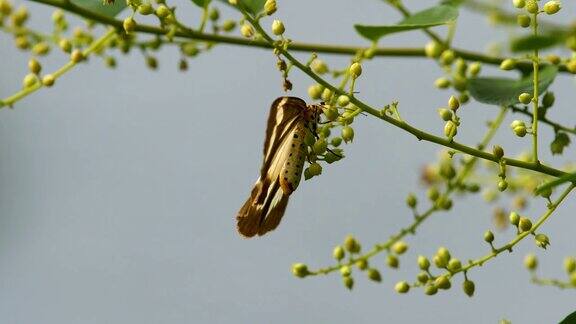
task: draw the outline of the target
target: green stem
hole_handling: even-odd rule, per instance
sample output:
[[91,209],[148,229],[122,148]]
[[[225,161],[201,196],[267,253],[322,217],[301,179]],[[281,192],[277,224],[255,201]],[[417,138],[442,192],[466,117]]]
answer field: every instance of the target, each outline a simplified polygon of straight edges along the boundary
[[[553,121],[544,116],[544,117],[539,118],[539,123],[543,123],[548,125],[555,129],[556,130],[561,130],[566,132],[571,133],[576,135],[576,128],[570,128]],[[526,109],[517,107],[515,106],[509,106],[508,109],[515,113],[520,113],[527,116],[532,117],[533,117],[533,114]]]
[[556,279],[549,279],[539,278],[534,276],[531,280],[534,283],[538,285],[545,286],[553,286],[562,289],[576,288],[576,285],[571,282],[567,281],[563,281]]
[[[4,99],[0,100],[0,108],[6,107],[11,107],[18,101],[35,92],[43,87],[41,80],[40,80],[30,87],[27,87]],[[111,29],[100,38],[96,40],[87,48],[83,52],[83,56],[86,57],[99,50],[110,38],[116,34],[115,29]],[[70,61],[60,68],[52,73],[55,79],[56,80],[76,66],[78,63]]]
[[[533,123],[532,127],[533,145],[533,160],[535,163],[539,163],[538,154],[538,123],[539,115],[538,117],[539,99],[539,51],[537,48],[534,50],[533,65],[533,88],[534,86],[533,95]],[[533,33],[535,37],[538,36],[538,13],[533,13]]]

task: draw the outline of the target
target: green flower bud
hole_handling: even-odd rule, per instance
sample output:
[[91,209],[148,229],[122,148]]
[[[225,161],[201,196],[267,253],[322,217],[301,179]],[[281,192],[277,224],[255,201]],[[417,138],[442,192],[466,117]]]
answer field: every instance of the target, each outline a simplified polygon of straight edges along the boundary
[[546,249],[547,247],[550,243],[548,236],[544,234],[537,234],[535,237],[535,242],[537,246],[541,248]]
[[50,74],[46,74],[42,79],[42,84],[47,87],[49,87],[53,86],[55,82],[55,78],[54,75]]
[[465,60],[461,58],[458,58],[456,61],[456,71],[459,75],[464,76],[468,67],[468,66]]
[[450,50],[446,50],[441,54],[440,59],[440,63],[445,66],[451,65],[454,61],[456,58],[454,51]]
[[452,120],[452,115],[453,117],[452,111],[446,108],[440,108],[438,111],[439,115],[444,121],[448,121]]
[[473,77],[477,76],[480,73],[481,69],[481,65],[479,62],[475,62],[471,64],[470,64],[468,68],[469,74]]
[[38,77],[36,74],[32,73],[30,73],[25,76],[22,83],[24,88],[29,88],[35,86],[38,82]]
[[573,272],[570,276],[570,281],[571,285],[576,287],[576,271],[574,274]]
[[367,275],[370,280],[377,282],[381,282],[382,278],[380,272],[376,269],[372,268],[367,271]]
[[420,272],[417,276],[417,281],[423,284],[427,283],[429,280],[430,279],[427,273],[425,272]]
[[447,264],[451,257],[450,253],[448,249],[444,247],[440,247],[437,251],[436,255],[440,256],[441,258],[445,260],[446,264]]
[[395,269],[399,267],[399,260],[396,256],[392,255],[388,255],[386,261],[387,265],[391,268]]
[[576,74],[576,59],[572,59],[566,63],[566,67],[569,72],[573,74]]
[[311,176],[317,176],[321,174],[322,172],[322,167],[317,163],[315,162],[309,165],[308,169]]
[[469,280],[465,280],[463,283],[462,288],[466,295],[470,297],[471,297],[474,295],[475,289],[475,283]]
[[350,290],[352,290],[354,285],[354,281],[352,277],[343,277],[343,282],[346,288]]
[[346,95],[340,95],[337,100],[337,102],[338,106],[342,107],[346,107],[350,102],[350,100],[348,96]]
[[546,14],[551,15],[552,15],[558,12],[561,8],[560,3],[557,1],[549,1],[544,5],[543,9]]
[[451,258],[449,262],[447,267],[450,272],[455,272],[459,271],[462,267],[460,260],[459,260],[455,258]]
[[272,30],[273,34],[278,36],[283,34],[285,31],[285,27],[282,21],[276,19],[276,20],[273,21],[272,26]]
[[537,14],[539,10],[539,8],[537,0],[527,0],[526,5],[526,9],[529,13],[533,14]]
[[320,98],[324,89],[322,85],[316,84],[312,84],[314,85],[309,86],[308,90],[308,94],[311,99],[316,100]]
[[19,36],[15,38],[15,46],[20,49],[25,50],[29,48],[30,47],[30,43],[26,36]]
[[444,132],[445,136],[451,139],[457,135],[457,124],[450,120],[446,122],[444,128]]
[[435,187],[431,187],[427,192],[427,196],[430,200],[434,202],[435,201],[440,197],[440,194],[437,188]]
[[331,144],[332,146],[336,147],[340,146],[342,142],[342,138],[340,137],[334,137],[333,139],[332,137]]
[[342,128],[341,135],[345,143],[352,142],[354,137],[354,132],[353,128],[349,126],[346,126]]
[[505,70],[511,70],[515,68],[516,66],[516,60],[512,59],[506,59],[502,61],[500,65],[500,69]]
[[327,64],[322,60],[318,59],[315,59],[311,64],[311,68],[314,73],[319,74],[323,74],[327,73],[329,69],[328,68]]
[[484,240],[488,243],[492,243],[494,240],[494,234],[489,230],[484,233]]
[[538,261],[535,255],[531,254],[528,254],[524,259],[524,264],[527,269],[532,271],[536,269],[538,265]]
[[48,54],[50,51],[50,47],[47,43],[43,42],[42,42],[35,44],[32,48],[32,53],[36,55],[41,56]]
[[436,87],[440,89],[444,89],[448,88],[451,84],[450,80],[449,80],[445,78],[441,77],[436,80],[434,84],[435,84]]
[[355,263],[358,268],[358,269],[363,271],[367,269],[369,265],[367,260],[364,258],[357,260],[356,263]]
[[345,252],[342,246],[336,246],[333,251],[333,256],[337,261],[341,261],[345,256]]
[[505,191],[508,187],[508,184],[506,180],[502,179],[500,181],[499,179],[498,186],[498,190],[501,192]]
[[7,0],[0,0],[0,13],[7,16],[11,13],[13,8],[12,7],[11,3]]
[[324,138],[320,138],[315,142],[313,146],[313,150],[315,154],[320,155],[326,152],[327,148],[327,144],[328,145],[325,139]]
[[405,281],[401,281],[397,283],[396,282],[395,288],[396,292],[403,294],[408,292],[410,288],[410,285]]
[[504,151],[502,147],[498,145],[494,145],[493,148],[493,153],[495,157],[499,160],[503,158],[501,157],[504,157]]
[[518,98],[519,102],[526,105],[530,103],[532,100],[532,95],[528,93],[521,93]]
[[273,14],[277,11],[277,4],[276,0],[267,0],[264,5],[264,10],[265,14],[269,16]]
[[351,268],[349,266],[345,265],[340,268],[340,272],[342,276],[347,277],[351,275]]
[[61,39],[58,44],[61,50],[67,53],[71,53],[70,52],[72,48],[72,45],[70,41],[66,39]]
[[392,245],[392,251],[397,254],[400,255],[404,253],[408,250],[408,246],[405,242],[401,241],[398,241]]
[[435,295],[437,293],[438,289],[435,285],[427,285],[425,289],[425,294],[428,295]]
[[406,201],[406,203],[409,208],[415,208],[417,204],[417,200],[416,196],[412,193],[411,193],[407,196]]
[[430,265],[430,263],[428,259],[424,256],[420,255],[421,256],[418,256],[417,262],[420,269],[425,271],[429,269]]
[[138,12],[142,15],[149,15],[153,13],[154,11],[154,10],[151,4],[147,3],[145,3],[138,6]]
[[220,18],[220,14],[217,8],[211,8],[211,9],[209,13],[209,19],[212,21],[216,21]]
[[84,55],[81,50],[76,49],[72,51],[70,58],[72,62],[77,63],[78,63],[84,60],[85,59]]
[[361,249],[360,245],[357,241],[352,235],[347,235],[344,241],[344,247],[348,252],[353,253],[359,253]]
[[333,95],[333,93],[330,89],[326,88],[322,91],[321,99],[325,101],[325,102],[330,101]]
[[450,289],[451,285],[450,281],[447,276],[440,276],[435,279],[434,284],[437,288],[446,290]]
[[359,77],[362,73],[362,66],[357,61],[350,66],[349,71],[350,74],[354,79]]
[[531,220],[525,217],[520,217],[519,224],[519,228],[522,232],[526,232],[531,230],[532,228],[532,224]]
[[456,75],[455,77],[454,75],[453,85],[454,89],[461,92],[466,90],[467,88],[467,80],[466,78],[462,76]]
[[552,64],[555,65],[557,65],[561,63],[561,59],[558,55],[552,54],[550,54],[546,56],[546,60]]
[[518,226],[520,221],[520,216],[514,211],[510,213],[509,218],[511,224],[515,226]]
[[29,18],[29,14],[27,8],[23,6],[21,6],[13,13],[11,17],[12,23],[14,26],[19,27],[23,26],[28,19]]
[[229,20],[225,20],[222,24],[222,27],[223,31],[228,32],[232,31],[236,26],[236,22],[233,20],[227,19]]
[[156,70],[158,67],[158,62],[156,58],[152,56],[147,56],[146,59],[146,64],[148,68],[152,70]]
[[310,273],[306,265],[302,263],[294,263],[292,267],[292,272],[294,276],[301,278],[303,278],[310,274]]
[[155,11],[156,16],[162,19],[166,18],[171,15],[171,11],[170,10],[166,5],[162,4],[158,6]]
[[116,61],[114,57],[108,56],[105,59],[105,63],[108,68],[115,68],[116,66]]
[[435,41],[431,41],[425,45],[425,53],[427,57],[432,58],[438,58],[442,53],[444,48],[443,45]]
[[232,5],[232,6],[236,6],[238,4],[238,0],[228,0],[228,3]]
[[542,101],[542,105],[544,108],[548,108],[554,105],[555,100],[555,96],[553,92],[551,92],[549,91],[544,94]]
[[42,68],[41,64],[35,59],[33,58],[28,61],[28,67],[30,72],[35,74],[39,74]]
[[572,257],[566,257],[564,261],[564,268],[567,273],[570,274],[576,271],[576,258]]
[[253,27],[249,24],[248,23],[244,23],[241,28],[241,35],[247,38],[249,38],[253,37],[255,32],[254,31]]
[[526,1],[524,0],[513,0],[513,3],[514,7],[518,8],[520,9],[525,7],[526,3]]
[[529,16],[525,15],[518,15],[517,17],[517,21],[518,25],[524,28],[526,28],[530,26],[531,24],[531,19]]
[[458,99],[454,96],[451,96],[449,99],[448,104],[449,108],[453,111],[455,111],[460,107],[460,103]]

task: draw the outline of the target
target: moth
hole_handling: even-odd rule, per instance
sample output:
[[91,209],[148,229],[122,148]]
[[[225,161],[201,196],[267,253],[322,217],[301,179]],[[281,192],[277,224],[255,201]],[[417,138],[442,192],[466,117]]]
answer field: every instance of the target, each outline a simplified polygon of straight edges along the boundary
[[279,224],[287,206],[289,197],[297,188],[300,181],[307,156],[307,146],[304,140],[308,132],[316,133],[317,126],[322,109],[322,105],[307,105],[304,100],[294,97],[279,97],[272,103],[268,119],[263,153],[264,155],[260,175],[254,186],[249,197],[237,214],[237,229],[240,234],[245,237],[261,236],[275,229]]

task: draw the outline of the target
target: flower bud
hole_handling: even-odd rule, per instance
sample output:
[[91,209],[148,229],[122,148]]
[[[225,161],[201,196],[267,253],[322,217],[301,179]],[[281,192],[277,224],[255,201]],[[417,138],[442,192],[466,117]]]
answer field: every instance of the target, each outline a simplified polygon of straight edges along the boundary
[[273,14],[277,11],[277,4],[276,0],[267,0],[264,5],[264,10],[265,14],[269,16]]
[[155,13],[157,17],[162,18],[160,19],[166,18],[171,15],[171,11],[170,10],[166,5],[162,4],[156,8]]
[[537,0],[527,0],[526,5],[526,9],[529,13],[533,14],[537,14],[539,10],[539,8]]
[[520,217],[519,224],[519,228],[522,232],[526,232],[531,230],[532,228],[532,223],[529,218],[524,217]]
[[542,105],[544,108],[548,108],[554,105],[555,100],[555,96],[553,92],[548,91],[548,92],[545,93],[542,100]]
[[363,258],[361,258],[355,262],[355,264],[358,268],[358,269],[363,271],[367,269],[369,265],[367,259]]
[[367,274],[368,278],[373,281],[377,282],[381,282],[382,278],[380,273],[377,269],[371,268],[372,269],[368,269]]
[[518,25],[524,28],[526,28],[530,26],[531,24],[531,18],[527,15],[518,15],[517,17],[517,21]]
[[444,132],[445,136],[451,139],[457,135],[457,126],[453,121],[449,120],[450,121],[447,121],[444,127]]
[[28,67],[30,72],[35,74],[39,74],[42,68],[41,64],[35,59],[33,58],[28,61]]
[[81,50],[76,49],[74,50],[73,50],[70,57],[72,62],[77,63],[78,63],[84,60],[85,59],[84,55]]
[[453,117],[452,111],[446,108],[440,108],[438,111],[439,115],[444,121],[448,121],[452,120],[452,115]]
[[236,26],[236,22],[233,20],[227,19],[229,20],[225,20],[222,24],[222,30],[226,32],[229,32],[233,30]]
[[333,139],[332,137],[331,144],[332,146],[336,147],[340,146],[342,142],[342,138],[340,137],[334,137]]
[[353,278],[348,276],[349,277],[343,277],[343,283],[347,289],[352,290],[354,285],[354,281]]
[[362,68],[360,64],[361,63],[356,62],[352,64],[349,69],[350,74],[354,79],[359,77],[362,73]]
[[420,269],[425,271],[429,269],[430,265],[430,263],[428,259],[424,256],[420,255],[421,256],[418,256],[417,262]]
[[561,59],[558,55],[552,54],[550,54],[546,56],[546,60],[552,64],[557,65],[561,63]]
[[323,74],[327,73],[329,69],[328,68],[327,64],[322,60],[318,59],[316,59],[312,61],[311,66],[312,71],[317,74]]
[[472,297],[474,294],[475,290],[475,286],[474,282],[471,281],[466,279],[463,283],[462,288],[466,295],[470,297]]
[[552,15],[560,11],[561,7],[559,2],[557,1],[548,1],[544,6],[543,8],[545,13],[549,15]]
[[349,266],[345,265],[340,268],[340,272],[342,276],[347,277],[351,275],[351,268]]
[[442,77],[443,78],[438,78],[434,83],[436,87],[440,89],[444,89],[448,88],[451,84],[450,80],[447,79]]
[[513,59],[506,59],[502,61],[500,65],[500,69],[505,70],[511,70],[515,68],[516,66],[516,61]]
[[317,163],[315,162],[309,165],[308,169],[311,176],[317,176],[321,174],[322,172],[322,167]]
[[308,90],[308,94],[311,99],[316,100],[320,98],[324,89],[322,85],[316,84],[312,84],[314,85],[309,86]]
[[493,153],[495,157],[499,160],[504,156],[504,151],[502,147],[498,145],[494,145],[493,148]]
[[492,243],[494,240],[494,234],[489,230],[484,233],[484,240],[488,243]]
[[498,186],[498,190],[501,192],[505,191],[508,187],[508,184],[506,180],[502,179],[500,181],[499,179]]
[[42,79],[42,84],[47,87],[50,87],[54,85],[55,81],[55,77],[51,74],[46,74]]
[[450,272],[455,272],[459,271],[462,267],[460,260],[459,260],[455,258],[451,258],[449,262],[447,267]]
[[445,66],[451,65],[454,61],[456,57],[454,51],[450,50],[446,50],[441,54],[440,59],[440,63]]
[[535,242],[537,246],[541,248],[546,249],[547,247],[550,243],[548,236],[544,234],[537,234],[535,237]]
[[526,4],[526,1],[524,0],[513,0],[513,3],[514,7],[518,8],[519,9],[524,8]]
[[340,95],[337,100],[337,102],[338,106],[342,107],[346,107],[350,102],[350,100],[348,96],[346,95]]
[[481,65],[479,62],[475,62],[471,64],[470,64],[468,68],[469,74],[473,77],[477,76],[480,73],[481,69]]
[[303,278],[310,274],[308,269],[306,265],[302,263],[294,263],[292,267],[292,272],[294,276],[301,278]]
[[67,39],[62,38],[58,43],[58,47],[59,46],[61,50],[67,53],[70,53],[72,46],[71,42]]
[[417,205],[417,200],[416,196],[412,193],[411,193],[407,196],[406,201],[406,203],[409,208],[415,208]]
[[344,247],[348,252],[353,253],[359,253],[360,251],[360,245],[355,238],[351,235],[347,235],[344,241]]
[[399,281],[401,282],[396,283],[395,288],[396,292],[403,294],[408,292],[410,288],[410,285],[405,281]]
[[435,295],[437,293],[438,289],[435,285],[427,285],[425,289],[425,294],[428,295]]
[[399,241],[392,245],[392,251],[397,254],[400,255],[404,253],[408,250],[408,246],[405,242],[401,241]]
[[425,45],[425,53],[427,57],[434,58],[438,58],[442,53],[443,49],[443,45],[442,45],[436,41],[431,41]]
[[524,259],[524,264],[527,269],[532,271],[536,269],[538,265],[538,261],[535,255],[531,254],[528,254]]
[[576,258],[572,257],[566,257],[564,261],[564,268],[567,273],[570,274],[576,271]]
[[273,34],[278,36],[283,34],[285,31],[285,27],[282,21],[276,19],[276,20],[273,21],[272,26],[272,30]]
[[244,23],[242,26],[240,31],[241,31],[242,36],[247,37],[245,38],[250,38],[254,36],[254,31],[253,27],[249,24],[248,23]]
[[458,99],[454,96],[451,96],[449,99],[448,104],[449,108],[453,111],[455,111],[460,107],[460,103]]
[[149,15],[153,13],[154,11],[154,10],[151,4],[147,3],[144,3],[138,6],[138,13],[142,15]]
[[123,22],[123,27],[126,32],[126,33],[130,33],[134,31],[136,27],[136,21],[131,17],[127,17]]
[[24,88],[29,88],[35,86],[38,82],[38,77],[36,74],[32,73],[30,73],[25,76],[22,83]]
[[420,272],[417,276],[417,281],[423,284],[427,283],[429,280],[430,279],[427,273],[425,272]]
[[510,213],[509,218],[511,224],[515,226],[518,226],[520,220],[520,216],[515,212],[514,211]]
[[440,194],[437,188],[435,187],[431,187],[427,192],[427,197],[432,201],[436,201],[440,196]]
[[389,267],[395,269],[399,267],[399,259],[395,256],[390,254],[390,255],[387,256],[386,262]]
[[528,93],[521,93],[518,98],[519,102],[526,105],[530,103],[532,100],[532,95]]
[[571,59],[566,63],[566,67],[569,72],[573,74],[576,74],[576,59]]
[[346,127],[343,127],[341,132],[341,136],[345,143],[352,142],[354,137],[354,132],[353,128],[349,126],[344,126]]
[[434,282],[434,286],[438,287],[437,288],[446,290],[450,288],[451,286],[450,280],[449,280],[447,276],[438,276]]
[[333,256],[337,261],[341,261],[345,256],[345,252],[342,246],[336,246],[333,251]]

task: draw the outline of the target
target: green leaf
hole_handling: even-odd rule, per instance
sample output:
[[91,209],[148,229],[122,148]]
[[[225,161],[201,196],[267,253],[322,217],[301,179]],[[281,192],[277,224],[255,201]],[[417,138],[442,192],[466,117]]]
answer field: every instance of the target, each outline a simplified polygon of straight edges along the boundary
[[372,41],[377,41],[382,37],[386,35],[400,32],[437,26],[446,24],[455,21],[458,16],[458,11],[456,7],[449,5],[440,5],[416,13],[412,15],[395,25],[382,25],[378,26],[362,25],[356,25],[354,26],[357,32],[362,36]]
[[571,324],[576,323],[576,312],[574,312],[569,315],[563,320],[558,324]]
[[74,4],[85,9],[90,10],[90,11],[107,17],[114,17],[126,8],[126,0],[115,0],[113,4],[106,4],[105,1],[99,0],[69,0]]
[[536,188],[535,193],[535,194],[539,194],[547,190],[553,189],[553,188],[563,184],[567,182],[572,182],[576,181],[576,173],[570,173],[561,177],[546,183]]
[[266,0],[241,0],[241,3],[244,5],[248,12],[249,12],[253,15],[258,15],[263,10],[264,6]]
[[440,3],[444,5],[458,6],[462,5],[466,0],[445,0]]
[[538,49],[542,49],[549,48],[562,43],[564,39],[563,35],[530,35],[514,39],[511,43],[510,48],[512,52],[523,52],[532,51]]
[[[520,79],[489,77],[473,78],[468,80],[468,89],[472,97],[479,102],[488,104],[501,105],[509,105],[518,103],[518,97],[522,92],[533,93],[533,77],[530,75]],[[540,70],[539,77],[539,88],[542,95],[548,87],[549,87],[556,77],[558,70],[556,66],[548,65]]]
[[206,8],[209,4],[212,1],[210,0],[192,0],[193,3],[202,8]]

